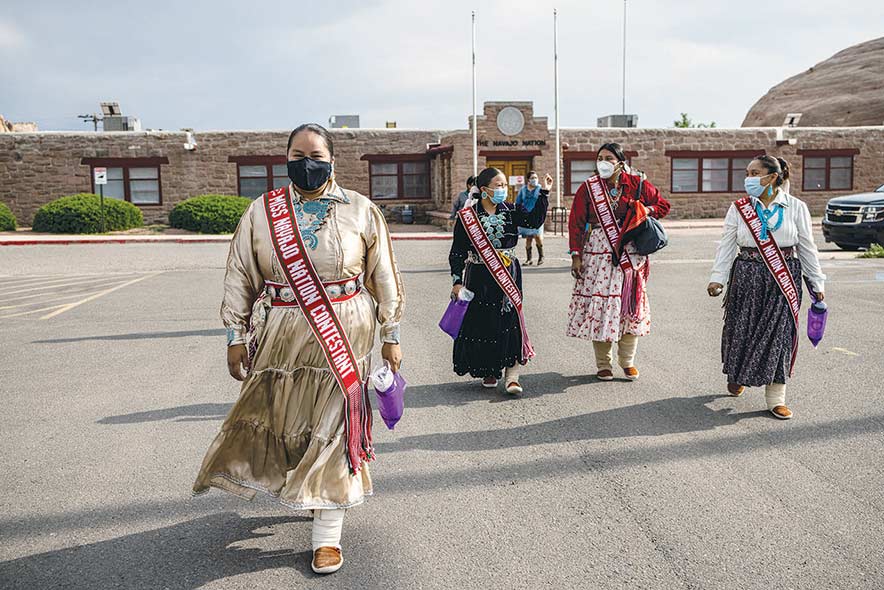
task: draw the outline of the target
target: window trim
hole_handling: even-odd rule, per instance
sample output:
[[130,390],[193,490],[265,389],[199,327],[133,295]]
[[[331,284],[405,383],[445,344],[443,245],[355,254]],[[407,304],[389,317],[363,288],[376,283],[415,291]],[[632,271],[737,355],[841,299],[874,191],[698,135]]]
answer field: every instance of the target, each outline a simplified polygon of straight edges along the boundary
[[[696,150],[692,151],[686,150],[665,150],[664,155],[670,158],[670,195],[690,195],[731,194],[744,192],[742,187],[733,188],[732,184],[733,180],[733,160],[738,159],[755,158],[766,154],[766,150]],[[728,159],[728,186],[730,190],[721,191],[717,190],[703,191],[703,163],[704,159]],[[698,160],[697,173],[697,191],[675,191],[674,186],[674,159],[694,159]]]
[[[385,202],[398,201],[432,201],[432,173],[430,159],[426,152],[418,154],[363,154],[359,159],[368,162],[369,180],[369,198],[374,202],[373,189],[373,182],[374,176],[395,176],[391,174],[374,174],[372,170],[372,164],[397,164],[397,196],[390,198],[380,198],[376,200]],[[417,176],[403,173],[403,164],[417,162],[426,163],[427,195],[418,197],[412,196],[408,197],[404,196],[404,176]]]
[[[854,191],[855,181],[855,177],[854,173],[855,165],[855,158],[861,151],[855,148],[843,148],[841,149],[801,149],[797,150],[797,154],[802,156],[802,177],[801,188],[802,192],[850,191]],[[831,159],[835,157],[850,157],[850,186],[846,188],[830,188],[831,180]],[[807,158],[825,158],[825,186],[818,188],[807,188],[805,184],[807,165]]]
[[269,156],[265,155],[249,155],[245,156],[228,156],[228,163],[236,163],[237,167],[236,177],[237,179],[237,195],[242,196],[241,181],[241,175],[240,170],[242,166],[265,166],[266,192],[273,190],[273,165],[287,164],[287,157],[283,155],[273,155]]
[[[170,163],[167,157],[119,158],[81,158],[81,165],[88,165],[90,169],[90,186],[93,194],[97,194],[94,179],[94,167],[122,167],[123,175],[124,200],[138,207],[159,207],[164,205],[162,186],[162,166]],[[132,203],[129,173],[129,168],[140,168],[143,167],[151,167],[157,169],[158,203]]]
[[[565,191],[562,194],[566,196],[575,196],[570,192],[571,178],[571,173],[572,161],[578,161],[597,160],[597,151],[563,151],[563,179]],[[624,154],[626,156],[628,165],[632,167],[632,160],[640,154],[636,151],[625,151]]]

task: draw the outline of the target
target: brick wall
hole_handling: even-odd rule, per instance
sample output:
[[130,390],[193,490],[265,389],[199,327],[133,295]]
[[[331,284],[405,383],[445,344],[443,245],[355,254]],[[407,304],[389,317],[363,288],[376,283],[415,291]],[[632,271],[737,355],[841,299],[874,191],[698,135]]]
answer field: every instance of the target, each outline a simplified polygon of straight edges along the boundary
[[[185,198],[204,193],[236,194],[237,166],[228,160],[230,156],[283,155],[288,131],[196,132],[197,151],[184,150],[185,133],[171,132],[78,133],[53,132],[0,134],[0,200],[9,205],[23,226],[29,224],[37,207],[57,197],[91,190],[89,166],[79,164],[83,157],[166,157],[170,163],[161,166],[163,205],[142,207],[147,221],[165,222],[172,207]],[[785,137],[795,139],[795,145],[777,145],[775,129],[561,129],[564,152],[594,152],[604,141],[618,141],[627,150],[639,153],[633,161],[673,204],[673,218],[721,217],[738,193],[671,194],[670,151],[716,151],[749,150],[785,157],[793,166],[792,193],[808,202],[814,215],[821,214],[826,201],[834,196],[872,190],[884,182],[884,127],[855,127],[851,128],[797,128],[785,130]],[[343,186],[369,195],[369,162],[361,159],[365,154],[424,154],[428,144],[440,143],[454,150],[430,157],[431,200],[379,202],[390,219],[398,220],[398,211],[407,204],[416,210],[416,221],[423,222],[429,209],[447,210],[472,170],[472,132],[468,129],[451,131],[388,129],[331,130],[335,139],[337,179]],[[531,102],[488,102],[477,122],[479,140],[489,144],[480,146],[480,152],[539,150],[541,154],[532,158],[532,167],[542,175],[555,172],[554,137],[546,117],[535,117]],[[802,157],[797,151],[816,149],[855,149],[853,190],[810,192],[802,191]],[[499,111],[509,105],[522,111],[526,124],[520,134],[511,138],[499,132],[496,122]],[[494,142],[517,141],[517,146],[493,146]],[[479,156],[479,168],[484,168],[488,157]],[[563,193],[563,205],[570,206],[570,199]],[[546,145],[521,145],[544,140]]]
[[[7,203],[22,225],[29,225],[38,207],[56,198],[80,192],[91,192],[90,166],[80,164],[82,158],[105,158],[166,157],[170,163],[161,166],[162,204],[141,206],[146,222],[166,222],[170,210],[183,199],[204,193],[237,194],[237,165],[229,161],[230,156],[261,155],[284,155],[288,131],[196,132],[197,150],[184,150],[185,133],[173,132],[68,133],[59,132],[9,133],[0,134],[0,201]],[[439,132],[396,130],[333,130],[336,156],[336,177],[342,186],[365,194],[369,193],[369,162],[360,159],[363,154],[383,154],[424,153],[428,143],[438,142]],[[425,201],[421,209],[433,209],[433,201]],[[382,202],[389,210],[400,202]]]

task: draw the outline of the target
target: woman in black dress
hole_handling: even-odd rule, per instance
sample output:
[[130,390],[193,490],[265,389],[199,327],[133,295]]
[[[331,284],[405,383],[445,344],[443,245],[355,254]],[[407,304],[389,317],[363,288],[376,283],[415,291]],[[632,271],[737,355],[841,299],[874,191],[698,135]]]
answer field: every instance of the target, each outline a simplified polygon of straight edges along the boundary
[[[504,370],[506,391],[515,395],[522,392],[518,374],[519,366],[527,363],[528,358],[524,358],[519,316],[517,311],[483,263],[473,246],[459,217],[455,226],[449,261],[453,281],[452,298],[457,298],[464,287],[474,293],[459,334],[454,343],[453,357],[454,371],[459,375],[469,374],[482,380],[483,387],[495,388]],[[487,168],[476,177],[477,201],[471,205],[476,213],[489,240],[500,255],[520,290],[522,286],[521,268],[515,252],[518,239],[518,227],[539,228],[545,221],[553,178],[547,174],[535,207],[529,212],[522,205],[515,206],[505,201],[508,193],[507,177],[497,168]]]

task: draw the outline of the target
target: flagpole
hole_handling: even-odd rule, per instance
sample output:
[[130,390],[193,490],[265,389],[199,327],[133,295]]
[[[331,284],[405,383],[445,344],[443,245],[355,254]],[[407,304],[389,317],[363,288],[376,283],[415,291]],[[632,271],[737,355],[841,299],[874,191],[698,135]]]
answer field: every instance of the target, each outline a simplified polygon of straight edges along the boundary
[[554,114],[555,136],[556,172],[556,179],[555,183],[556,193],[556,208],[561,207],[561,148],[559,124],[559,98],[558,81],[559,77],[558,72],[558,38],[557,15],[557,10],[554,9],[554,91]]
[[626,115],[626,46],[627,24],[627,7],[626,0],[624,0],[623,11],[623,28],[622,73],[622,114]]
[[476,66],[476,12],[472,10],[472,108],[473,112],[472,121],[472,140],[473,162],[473,177],[478,176],[477,128],[477,96],[476,87],[477,83]]

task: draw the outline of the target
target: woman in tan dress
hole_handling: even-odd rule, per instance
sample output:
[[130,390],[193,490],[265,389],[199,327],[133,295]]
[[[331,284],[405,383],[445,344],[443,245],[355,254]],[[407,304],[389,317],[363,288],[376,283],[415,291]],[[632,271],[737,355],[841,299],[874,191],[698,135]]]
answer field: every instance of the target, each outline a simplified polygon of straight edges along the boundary
[[[216,487],[250,500],[261,490],[292,509],[313,511],[313,570],[329,574],[342,566],[340,538],[345,509],[361,504],[373,492],[368,466],[364,462],[353,470],[348,462],[345,417],[345,398],[331,370],[322,349],[293,298],[272,245],[263,198],[256,199],[245,213],[232,239],[227,264],[221,315],[228,332],[228,365],[231,375],[242,382],[241,394],[208,451],[193,488],[195,494]],[[287,146],[290,193],[306,252],[319,275],[350,342],[363,380],[369,376],[372,346],[380,323],[381,355],[397,372],[400,364],[399,325],[405,298],[384,215],[367,197],[336,185],[333,174],[333,144],[328,131],[317,125],[302,125],[292,132]]]

